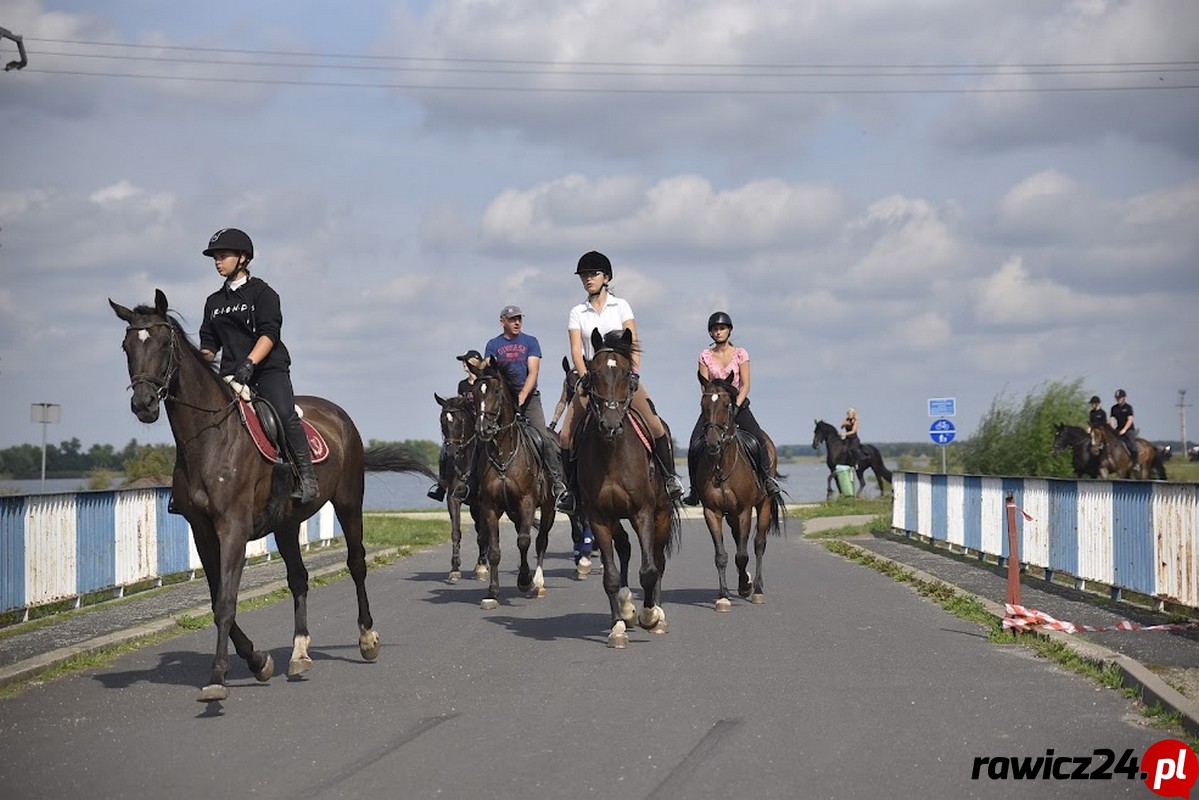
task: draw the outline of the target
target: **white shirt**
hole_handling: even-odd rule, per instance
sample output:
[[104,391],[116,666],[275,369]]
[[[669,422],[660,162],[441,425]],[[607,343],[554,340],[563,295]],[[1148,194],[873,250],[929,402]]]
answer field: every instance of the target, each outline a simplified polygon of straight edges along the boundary
[[582,336],[582,347],[584,357],[589,360],[594,357],[594,349],[591,339],[592,331],[598,330],[602,335],[623,329],[625,322],[635,319],[628,301],[608,293],[606,305],[598,313],[588,300],[572,308],[568,322],[568,330],[579,330]]

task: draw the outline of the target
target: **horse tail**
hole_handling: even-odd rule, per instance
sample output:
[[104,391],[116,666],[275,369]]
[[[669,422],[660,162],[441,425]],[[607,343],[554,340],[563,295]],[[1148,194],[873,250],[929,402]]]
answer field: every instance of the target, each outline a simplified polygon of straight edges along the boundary
[[254,528],[254,539],[260,538],[277,529],[278,524],[283,514],[283,510],[292,488],[292,474],[291,465],[287,462],[277,460],[272,464],[271,483],[271,490],[264,514],[256,520]]
[[385,472],[417,473],[425,476],[433,480],[437,480],[438,476],[415,450],[405,445],[399,444],[385,444],[372,447],[364,451],[364,465],[366,471]]
[[670,511],[671,515],[670,526],[670,534],[667,540],[664,550],[665,555],[669,557],[674,554],[681,545],[682,538],[681,535],[682,525],[680,509],[680,504],[668,500],[670,503]]
[[786,509],[787,508],[781,494],[770,495],[771,513],[771,520],[767,530],[768,534],[777,536],[781,536],[784,532]]
[[872,461],[872,467],[876,474],[882,477],[888,484],[893,484],[892,473],[886,466],[883,460],[880,452],[876,446],[869,445]]

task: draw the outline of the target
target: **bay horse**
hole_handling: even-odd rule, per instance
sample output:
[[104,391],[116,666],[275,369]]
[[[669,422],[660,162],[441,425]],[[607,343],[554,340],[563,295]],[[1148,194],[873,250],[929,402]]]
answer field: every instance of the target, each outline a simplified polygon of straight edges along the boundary
[[365,585],[366,570],[362,512],[365,470],[419,473],[433,479],[435,475],[412,450],[396,445],[364,451],[360,434],[346,412],[328,400],[307,396],[296,397],[304,417],[322,436],[330,449],[328,458],[316,466],[321,491],[313,502],[302,506],[290,498],[292,469],[286,462],[270,462],[262,455],[240,420],[235,392],[216,374],[169,309],[166,295],[157,289],[154,305],[130,309],[108,300],[116,315],[127,324],[123,342],[132,389],[131,410],[143,423],[156,422],[164,405],[176,446],[171,509],[188,520],[209,587],[217,640],[210,676],[197,699],[204,703],[227,700],[228,647],[230,640],[257,680],[265,683],[275,672],[270,652],[257,650],[235,620],[247,542],[274,532],[294,602],[294,634],[288,676],[299,676],[312,667],[307,617],[308,574],[302,560],[298,536],[301,523],[331,501],[345,536],[348,567],[357,592],[360,653],[365,661],[377,660],[381,646],[370,611]]
[[[434,397],[440,408],[439,419],[445,456],[449,460],[451,472],[448,484],[444,487],[446,491],[445,500],[451,525],[451,569],[448,578],[452,583],[461,579],[460,556],[462,533],[461,518],[462,501],[454,496],[458,486],[467,482],[471,453],[476,444],[475,423],[475,412],[469,398],[460,395],[445,399],[434,392]],[[486,547],[482,540],[476,535],[479,540],[479,553],[475,569],[476,577],[480,579],[487,577],[489,570],[486,557]]]
[[[595,352],[586,379],[587,411],[574,438],[579,508],[589,521],[600,552],[603,569],[603,586],[609,598],[611,626],[607,646],[621,649],[628,646],[627,627],[636,622],[651,633],[667,633],[667,619],[660,605],[662,577],[668,555],[672,552],[679,534],[680,521],[677,507],[666,492],[662,469],[653,459],[644,421],[635,421],[629,409],[635,390],[632,375],[633,334],[627,329],[604,336],[593,330],[591,341]],[[643,593],[643,608],[638,616],[627,581],[632,550],[630,539],[620,520],[629,520],[639,541],[641,552],[640,581]]]
[[1151,474],[1156,474],[1160,480],[1167,480],[1165,467],[1161,460],[1157,447],[1144,439],[1137,438],[1138,456],[1135,464],[1126,445],[1109,426],[1094,426],[1091,430],[1091,447],[1097,458],[1100,477],[1105,478],[1113,474],[1121,478],[1135,477],[1139,479],[1148,479]]
[[1068,450],[1072,450],[1072,463],[1075,478],[1087,477],[1094,478],[1099,478],[1099,470],[1098,459],[1092,451],[1091,446],[1091,434],[1084,428],[1059,422],[1054,424],[1054,433],[1052,454],[1057,455]]
[[835,467],[840,464],[849,465],[855,470],[858,482],[856,495],[860,496],[865,487],[864,474],[867,469],[873,469],[880,493],[884,493],[884,479],[889,485],[892,481],[892,473],[885,465],[880,452],[876,446],[868,444],[860,445],[869,458],[854,461],[847,446],[840,436],[836,428],[822,420],[816,420],[812,448],[818,450],[822,443],[826,448],[826,461],[829,471],[827,482],[827,493],[830,498],[834,494],[833,483],[835,476]]
[[[554,522],[556,501],[552,491],[552,478],[540,455],[540,443],[533,438],[538,435],[517,419],[517,398],[519,389],[507,365],[489,357],[482,367],[469,367],[477,377],[471,393],[476,420],[475,427],[479,444],[474,461],[475,495],[469,506],[477,528],[481,549],[486,541],[490,576],[488,593],[479,606],[487,611],[498,607],[500,594],[498,566],[501,558],[499,531],[500,516],[506,514],[516,527],[520,564],[517,580],[517,589],[542,598],[545,594],[543,562],[548,545],[549,532]],[[539,511],[535,546],[536,570],[530,570],[528,554],[535,511]]]
[[[768,534],[781,535],[780,522],[784,520],[785,508],[781,496],[768,494],[763,485],[754,461],[763,459],[769,464],[776,463],[773,442],[768,440],[770,452],[763,452],[757,437],[736,427],[734,406],[739,392],[729,379],[705,379],[698,375],[703,391],[700,404],[703,423],[703,448],[696,463],[697,494],[704,508],[704,517],[713,540],[719,587],[715,610],[723,612],[731,610],[726,574],[728,559],[723,540],[722,523],[727,521],[736,547],[735,563],[738,571],[738,595],[756,604],[765,603],[763,566]],[[757,517],[754,539],[755,571],[752,576],[747,572],[750,531],[755,510]]]
[[[578,508],[573,512],[565,512],[570,524],[576,567],[576,579],[585,579],[590,573],[592,566],[591,557],[592,553],[591,542],[586,533],[589,524]],[[580,378],[577,370],[571,364],[568,358],[564,356],[561,363],[564,372],[563,387],[558,405],[568,404],[575,394]],[[554,439],[558,440],[558,433],[551,428],[549,432]],[[562,453],[563,464],[569,457],[569,453]],[[559,409],[555,408],[555,416],[559,415]]]

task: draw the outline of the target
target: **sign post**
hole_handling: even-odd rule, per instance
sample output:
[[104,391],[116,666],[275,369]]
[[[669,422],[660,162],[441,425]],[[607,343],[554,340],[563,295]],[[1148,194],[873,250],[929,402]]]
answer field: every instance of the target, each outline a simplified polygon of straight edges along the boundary
[[61,414],[61,405],[49,403],[32,403],[31,408],[31,422],[42,424],[41,494],[45,492],[46,456],[47,442],[47,424],[60,422]]
[[942,418],[936,420],[930,425],[929,432],[930,437],[933,442],[941,447],[942,461],[942,473],[946,473],[946,459],[945,448],[955,437],[956,433],[956,429],[952,422],[947,419]]

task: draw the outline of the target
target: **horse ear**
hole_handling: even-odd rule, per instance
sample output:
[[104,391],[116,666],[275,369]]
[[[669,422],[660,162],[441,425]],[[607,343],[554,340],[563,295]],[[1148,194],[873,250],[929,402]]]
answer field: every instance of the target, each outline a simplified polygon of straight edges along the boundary
[[604,346],[604,340],[603,335],[599,333],[598,329],[593,329],[591,336],[591,342],[593,346],[593,349],[598,350]]
[[161,289],[156,289],[155,296],[155,307],[158,314],[165,317],[169,306],[166,296]]
[[436,401],[440,406],[444,407],[446,404],[448,402],[437,393],[435,391],[434,396]]
[[119,318],[127,322],[131,321],[133,317],[133,312],[129,309],[114,302],[110,297],[109,302],[115,313]]
[[566,356],[563,356],[562,361],[562,367],[565,373],[569,373],[571,370],[570,362]]
[[696,371],[696,376],[701,386],[701,387],[706,386],[706,382],[701,372],[698,368]]
[[633,339],[632,330],[628,328],[624,328],[621,336],[621,340],[627,344],[631,346]]

